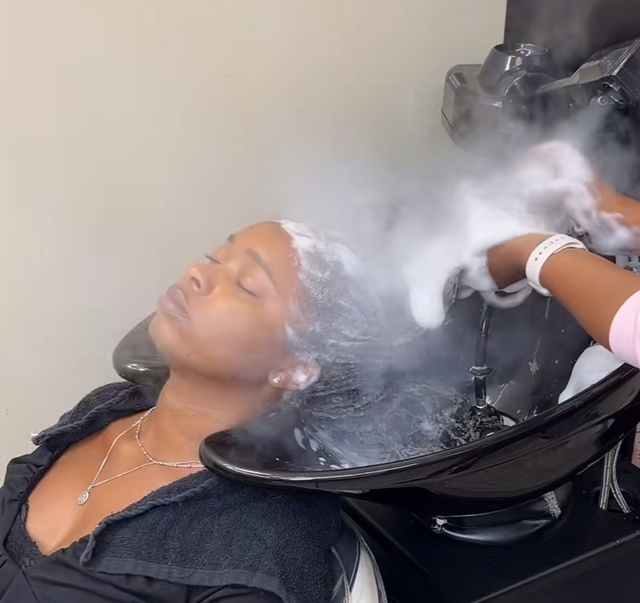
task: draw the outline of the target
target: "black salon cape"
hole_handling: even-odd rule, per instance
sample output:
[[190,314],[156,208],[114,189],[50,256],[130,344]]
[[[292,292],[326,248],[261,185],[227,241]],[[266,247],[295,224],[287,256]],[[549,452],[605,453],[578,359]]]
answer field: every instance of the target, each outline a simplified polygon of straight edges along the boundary
[[26,501],[35,484],[68,446],[102,429],[114,421],[153,406],[138,387],[130,384],[114,384],[94,391],[54,427],[41,433],[35,440],[38,447],[33,453],[11,461],[0,493],[0,603],[283,603],[326,603],[331,599],[329,554],[341,528],[338,501],[325,495],[277,492],[234,483],[204,471],[189,476],[155,492],[124,511],[105,519],[93,534],[48,557],[42,556],[25,531]]

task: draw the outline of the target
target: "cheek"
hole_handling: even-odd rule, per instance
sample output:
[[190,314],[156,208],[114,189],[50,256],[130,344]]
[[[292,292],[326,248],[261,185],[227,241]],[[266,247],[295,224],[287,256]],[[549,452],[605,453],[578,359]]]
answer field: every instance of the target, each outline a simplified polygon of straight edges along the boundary
[[284,350],[285,338],[284,322],[277,306],[261,306],[249,301],[240,301],[236,303],[213,307],[192,317],[194,340],[192,353],[202,358],[204,362],[215,364],[225,363],[231,366],[245,366],[251,363],[258,369],[263,370],[279,360]]

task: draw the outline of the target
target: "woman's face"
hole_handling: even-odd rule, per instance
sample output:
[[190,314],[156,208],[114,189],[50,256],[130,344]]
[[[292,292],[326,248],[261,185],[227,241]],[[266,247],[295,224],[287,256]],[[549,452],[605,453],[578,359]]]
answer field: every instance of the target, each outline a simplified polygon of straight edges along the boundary
[[286,335],[286,324],[292,320],[299,296],[298,262],[289,236],[277,223],[263,223],[248,228],[234,235],[203,262],[191,265],[177,284],[160,300],[157,313],[151,325],[151,336],[173,370],[193,372],[203,377],[250,383],[266,383],[270,375],[292,361]]

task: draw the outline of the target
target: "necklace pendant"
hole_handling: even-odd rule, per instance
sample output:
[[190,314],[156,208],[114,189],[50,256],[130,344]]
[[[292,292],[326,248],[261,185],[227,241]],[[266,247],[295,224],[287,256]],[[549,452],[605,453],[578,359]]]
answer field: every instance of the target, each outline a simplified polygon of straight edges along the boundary
[[77,501],[78,505],[83,506],[87,503],[90,497],[90,491],[85,491],[78,497]]

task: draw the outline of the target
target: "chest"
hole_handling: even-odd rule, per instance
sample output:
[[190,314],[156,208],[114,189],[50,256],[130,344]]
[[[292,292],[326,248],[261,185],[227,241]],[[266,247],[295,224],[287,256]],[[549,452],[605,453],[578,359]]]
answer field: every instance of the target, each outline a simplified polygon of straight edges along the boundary
[[[67,547],[92,533],[105,518],[120,512],[141,500],[151,493],[185,475],[185,471],[151,465],[146,466],[147,460],[131,438],[118,442],[118,447],[109,452],[114,436],[111,429],[85,440],[68,449],[49,469],[35,487],[30,495],[26,522],[27,532],[45,556]],[[78,502],[85,499],[84,505]]]

